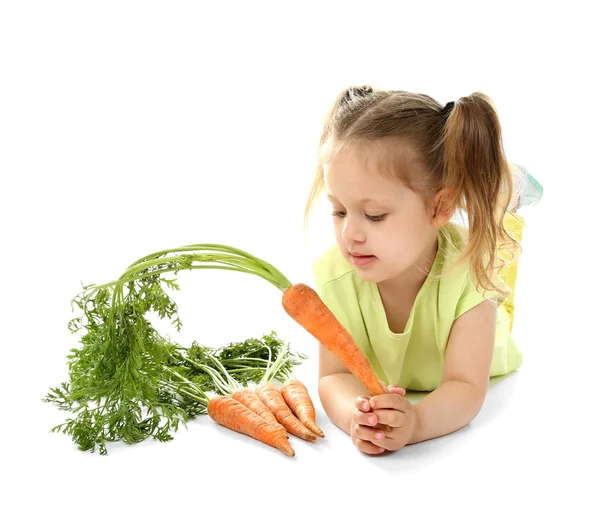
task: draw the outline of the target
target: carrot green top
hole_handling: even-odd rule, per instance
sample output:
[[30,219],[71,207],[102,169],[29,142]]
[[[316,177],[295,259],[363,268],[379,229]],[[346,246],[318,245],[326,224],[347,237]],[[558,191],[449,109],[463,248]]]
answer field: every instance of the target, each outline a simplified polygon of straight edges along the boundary
[[[390,330],[377,284],[360,278],[352,265],[345,260],[336,245],[332,246],[313,263],[315,290],[341,323],[353,337],[370,362],[379,378],[388,384],[397,384],[404,388],[419,391],[431,391],[440,384],[446,347],[453,321],[461,315],[487,298],[498,295],[491,292],[483,293],[477,290],[468,266],[462,265],[440,279],[431,278],[437,269],[450,267],[457,254],[447,252],[448,236],[460,247],[463,242],[464,227],[453,223],[449,223],[438,232],[438,248],[432,269],[417,295],[403,333]],[[504,300],[499,297],[495,346],[491,372],[492,376],[509,373],[521,365],[521,354],[511,337],[509,316],[504,306]]]

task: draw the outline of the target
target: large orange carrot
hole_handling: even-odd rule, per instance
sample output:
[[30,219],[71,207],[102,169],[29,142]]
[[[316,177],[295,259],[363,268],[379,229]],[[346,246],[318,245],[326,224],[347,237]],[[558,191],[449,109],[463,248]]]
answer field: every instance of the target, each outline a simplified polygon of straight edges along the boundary
[[266,421],[282,431],[287,437],[287,431],[284,426],[277,421],[277,419],[273,413],[262,401],[254,391],[249,388],[245,387],[232,392],[230,396],[250,409]]
[[284,399],[288,406],[303,424],[310,430],[320,437],[325,437],[324,433],[318,426],[316,422],[316,415],[314,406],[306,387],[302,382],[296,379],[290,379],[280,386],[280,391]]
[[250,409],[233,398],[226,396],[214,396],[209,400],[207,410],[208,414],[213,420],[222,425],[233,430],[250,436],[266,444],[274,447],[278,449],[288,456],[293,457],[295,453],[290,444],[285,434],[256,414]]
[[309,332],[347,367],[367,389],[371,396],[382,394],[387,392],[378,379],[366,357],[357,345],[352,337],[312,288],[305,284],[299,283],[289,287],[284,293],[282,299],[282,306],[291,317]]
[[277,386],[268,382],[263,382],[257,386],[255,390],[260,399],[269,407],[278,420],[286,429],[290,433],[302,439],[312,441],[317,439],[317,436],[307,428],[295,417],[290,409],[287,405]]

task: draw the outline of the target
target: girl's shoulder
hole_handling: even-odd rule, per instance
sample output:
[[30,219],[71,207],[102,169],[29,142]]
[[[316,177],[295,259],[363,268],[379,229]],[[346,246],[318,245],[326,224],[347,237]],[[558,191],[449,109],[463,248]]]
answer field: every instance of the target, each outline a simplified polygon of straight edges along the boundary
[[439,231],[441,239],[444,241],[444,247],[451,253],[455,252],[454,255],[458,255],[466,245],[468,238],[468,229],[466,226],[453,222],[448,222],[447,224],[441,227]]
[[[468,260],[464,260],[460,263],[456,264],[462,253],[468,241],[468,228],[456,223],[450,222],[440,229],[440,235],[439,240],[442,245],[443,253],[438,270],[438,274],[444,288],[451,289],[456,296],[463,296],[479,294],[482,298],[498,298],[499,303],[503,303],[505,298],[501,298],[498,292],[486,290],[479,288],[475,276],[474,272]],[[498,274],[494,274],[492,280],[497,287],[507,288],[506,284]]]

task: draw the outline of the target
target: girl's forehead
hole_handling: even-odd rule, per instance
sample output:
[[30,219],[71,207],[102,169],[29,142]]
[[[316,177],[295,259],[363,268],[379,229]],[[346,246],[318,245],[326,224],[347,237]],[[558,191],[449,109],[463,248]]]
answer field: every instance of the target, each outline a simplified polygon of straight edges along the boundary
[[335,188],[360,187],[363,194],[374,193],[385,196],[395,196],[405,185],[387,165],[385,155],[372,150],[366,150],[359,147],[351,146],[339,152],[326,161],[323,165],[324,179],[329,195],[335,195]]
[[324,165],[325,168],[335,168],[343,166],[361,167],[366,170],[372,170],[381,158],[380,154],[373,149],[369,150],[363,144],[351,144],[332,154],[331,154]]

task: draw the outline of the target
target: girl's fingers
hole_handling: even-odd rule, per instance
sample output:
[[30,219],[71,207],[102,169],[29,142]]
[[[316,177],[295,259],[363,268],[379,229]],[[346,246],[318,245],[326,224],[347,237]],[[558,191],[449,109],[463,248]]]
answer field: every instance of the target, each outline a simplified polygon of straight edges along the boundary
[[396,409],[400,411],[407,411],[411,405],[409,401],[402,396],[397,393],[387,393],[382,395],[378,395],[371,398],[369,402],[370,410],[372,411],[376,409]]
[[359,450],[366,454],[375,455],[383,453],[386,449],[375,445],[369,441],[365,441],[360,439],[356,439],[355,445]]
[[356,424],[368,426],[375,426],[378,422],[378,418],[375,414],[371,413],[367,413],[359,411],[356,411],[354,415],[354,421]]
[[385,392],[389,391],[388,388],[388,387],[384,381],[380,380],[379,381],[379,382],[382,388]]
[[369,398],[360,396],[355,400],[355,404],[358,410],[365,412],[371,411],[370,410]]
[[384,438],[372,441],[371,443],[377,448],[381,451],[382,450],[393,450],[394,448],[394,443],[392,439],[387,437],[384,437]]
[[377,423],[383,425],[388,425],[392,427],[397,428],[404,426],[406,422],[406,415],[402,412],[396,410],[382,409],[373,411],[368,415],[374,414],[377,418]]
[[361,440],[363,448],[359,447],[359,448],[368,453],[369,452],[382,453],[386,450],[392,448],[392,438],[387,436],[384,430],[377,428],[366,427],[358,425],[355,425],[355,431],[354,436],[357,447]]
[[356,424],[354,431],[354,436],[356,439],[360,439],[364,441],[369,441],[375,444],[378,441],[384,441],[386,438],[386,434],[384,430]]
[[387,385],[386,385],[384,381],[380,380],[379,379],[379,383],[383,386],[382,387],[385,391],[386,392],[392,392],[400,394],[403,396],[406,394],[406,390],[403,388],[395,384]]
[[387,388],[389,392],[399,394],[403,396],[406,394],[406,390],[403,388],[399,386],[395,385],[389,385]]

